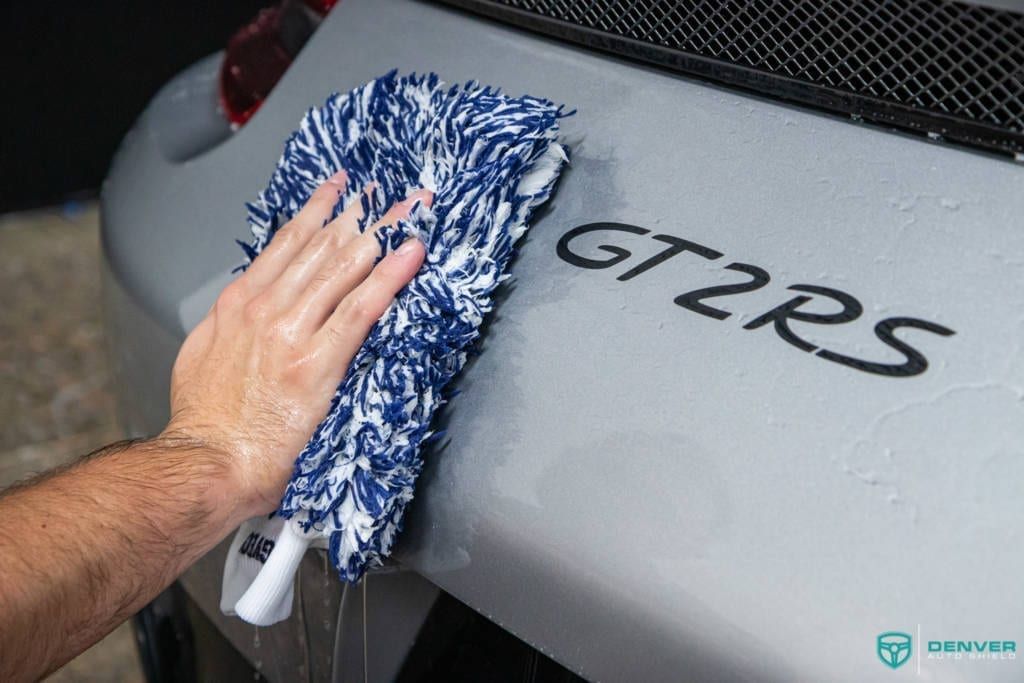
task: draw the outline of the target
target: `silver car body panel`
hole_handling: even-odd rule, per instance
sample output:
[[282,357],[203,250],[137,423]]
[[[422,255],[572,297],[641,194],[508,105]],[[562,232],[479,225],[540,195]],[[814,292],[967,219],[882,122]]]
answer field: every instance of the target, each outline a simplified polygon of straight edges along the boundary
[[[553,200],[528,234],[478,358],[467,368],[445,417],[448,439],[429,459],[396,559],[411,573],[414,615],[430,600],[424,577],[567,666],[593,680],[870,680],[920,672],[934,680],[1020,680],[1022,662],[931,660],[923,643],[933,639],[1020,639],[1024,613],[1021,489],[1024,482],[1024,230],[1024,174],[1015,164],[755,98],[510,29],[442,6],[403,0],[345,0],[332,12],[252,121],[234,135],[208,114],[217,60],[203,62],[166,86],[125,140],[103,192],[104,238],[122,413],[129,430],[140,435],[160,429],[167,417],[166,380],[178,343],[205,311],[241,255],[233,239],[247,239],[244,205],[263,187],[287,137],[308,107],[393,69],[437,72],[450,83],[471,79],[553,99],[579,111],[562,124],[574,157]],[[843,290],[864,305],[860,318],[843,324],[788,323],[794,333],[818,347],[880,363],[901,363],[905,357],[874,337],[873,326],[887,317],[918,317],[955,330],[953,337],[907,328],[895,334],[927,357],[930,367],[917,377],[887,377],[834,363],[784,342],[771,323],[750,331],[743,326],[797,295],[794,284]],[[299,660],[297,640],[312,624],[331,623],[313,651],[328,658],[343,593],[335,580],[324,583],[323,558],[311,555],[303,569],[304,627],[294,617],[253,646],[253,628],[215,614],[223,545],[186,575],[185,584],[250,659],[281,664],[270,676],[283,681]],[[725,267],[737,261],[770,272],[771,282],[756,291],[702,301],[732,315],[722,321],[672,303],[683,292],[750,279]],[[581,268],[558,256],[558,242],[572,227],[618,221],[650,232],[589,232],[568,243],[573,254],[596,261],[614,259],[601,245],[627,250],[629,258],[608,268]],[[915,652],[907,667],[892,673],[878,660],[875,637],[893,629],[915,635]],[[725,255],[714,260],[686,250],[625,281],[619,277],[667,248],[657,234],[689,240]],[[815,294],[803,311],[835,314],[839,304]]]

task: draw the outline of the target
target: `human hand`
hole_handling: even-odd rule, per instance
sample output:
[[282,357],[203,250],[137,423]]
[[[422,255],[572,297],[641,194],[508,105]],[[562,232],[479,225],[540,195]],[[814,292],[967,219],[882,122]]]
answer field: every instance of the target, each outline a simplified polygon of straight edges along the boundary
[[429,205],[433,194],[422,189],[390,208],[380,221],[361,234],[357,231],[363,208],[356,202],[323,228],[348,181],[343,170],[320,186],[300,213],[279,231],[246,272],[225,288],[208,314],[188,336],[176,360],[171,381],[171,419],[164,434],[209,449],[222,461],[226,487],[219,493],[230,498],[241,519],[276,509],[297,456],[326,414],[334,392],[370,330],[401,288],[413,277],[424,260],[424,245],[412,238],[373,266],[381,251],[373,232],[407,216],[416,200]]

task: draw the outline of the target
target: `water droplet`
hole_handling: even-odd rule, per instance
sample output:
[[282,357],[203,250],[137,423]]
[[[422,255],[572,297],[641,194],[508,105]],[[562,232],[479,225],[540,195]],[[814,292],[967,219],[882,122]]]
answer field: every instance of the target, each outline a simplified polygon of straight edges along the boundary
[[916,203],[916,197],[909,195],[903,195],[896,198],[892,203],[899,211],[904,212],[913,209]]

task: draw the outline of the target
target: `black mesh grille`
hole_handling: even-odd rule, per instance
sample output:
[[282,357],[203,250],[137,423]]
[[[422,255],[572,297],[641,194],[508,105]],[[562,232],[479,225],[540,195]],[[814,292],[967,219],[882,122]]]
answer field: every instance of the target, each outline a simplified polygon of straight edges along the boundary
[[1024,152],[1024,17],[1014,12],[933,0],[767,0],[744,2],[645,0],[445,0],[501,19],[604,49],[774,95],[1003,152]]

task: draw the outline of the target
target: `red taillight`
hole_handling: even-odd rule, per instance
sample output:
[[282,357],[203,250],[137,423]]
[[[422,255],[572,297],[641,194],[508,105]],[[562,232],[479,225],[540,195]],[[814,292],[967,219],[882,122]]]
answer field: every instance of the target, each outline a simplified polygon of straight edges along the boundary
[[220,73],[220,100],[226,118],[235,126],[241,126],[252,117],[285,72],[295,56],[315,29],[319,19],[314,14],[324,16],[338,0],[284,0],[280,5],[262,10],[252,21],[237,32],[229,41]]
[[335,4],[337,4],[338,0],[304,0],[305,4],[312,9],[322,15],[326,15]]

